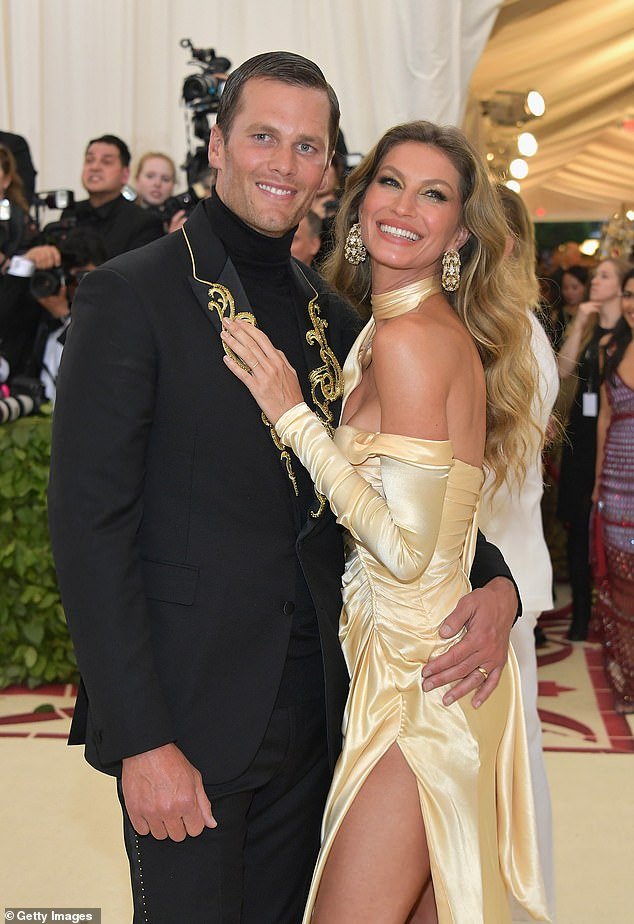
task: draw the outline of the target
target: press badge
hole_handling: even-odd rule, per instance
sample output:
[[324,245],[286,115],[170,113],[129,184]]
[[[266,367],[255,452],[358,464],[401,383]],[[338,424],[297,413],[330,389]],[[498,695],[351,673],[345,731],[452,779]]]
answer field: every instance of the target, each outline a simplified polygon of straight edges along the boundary
[[598,394],[594,392],[584,392],[582,398],[582,412],[584,417],[598,417]]

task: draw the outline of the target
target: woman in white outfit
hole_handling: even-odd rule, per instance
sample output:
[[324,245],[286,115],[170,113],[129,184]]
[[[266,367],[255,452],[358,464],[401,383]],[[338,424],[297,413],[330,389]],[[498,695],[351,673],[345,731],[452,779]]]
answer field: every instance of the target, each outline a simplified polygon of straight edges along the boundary
[[[537,664],[533,629],[541,612],[552,608],[552,566],[543,531],[541,512],[543,481],[541,454],[544,438],[559,386],[556,360],[547,336],[533,312],[538,303],[538,284],[535,274],[534,234],[531,219],[520,197],[501,184],[498,188],[510,230],[506,259],[514,262],[516,272],[524,282],[525,299],[532,326],[531,348],[539,373],[539,398],[533,405],[534,437],[527,449],[525,481],[519,486],[508,479],[493,493],[489,478],[483,493],[479,523],[486,536],[499,547],[510,567],[518,586],[523,606],[523,614],[513,627],[511,639],[519,665],[537,823],[537,831],[543,878],[552,917],[554,922],[554,882],[551,805],[542,749],[541,727],[537,709]],[[514,904],[513,921],[530,921],[518,904]]]

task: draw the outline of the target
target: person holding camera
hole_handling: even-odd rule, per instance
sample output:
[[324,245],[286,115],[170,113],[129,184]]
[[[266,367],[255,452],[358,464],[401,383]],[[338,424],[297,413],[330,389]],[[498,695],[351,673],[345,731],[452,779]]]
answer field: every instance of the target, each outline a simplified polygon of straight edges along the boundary
[[75,228],[67,236],[59,252],[57,247],[42,245],[30,249],[12,261],[7,273],[0,280],[0,350],[8,365],[7,381],[10,388],[19,380],[29,380],[41,384],[42,397],[54,402],[56,380],[63,347],[64,333],[70,321],[71,306],[78,284],[85,275],[106,260],[105,248],[99,237],[91,231]]
[[122,195],[122,191],[130,177],[130,152],[127,145],[115,135],[106,134],[89,141],[86,149],[81,180],[89,197],[62,211],[62,221],[73,220],[77,227],[91,229],[99,235],[105,247],[108,259],[156,240],[164,234],[163,225],[159,216],[148,210],[140,209]]
[[147,152],[140,158],[134,177],[137,198],[134,202],[142,208],[152,211],[160,216],[166,233],[180,229],[198,200],[192,201],[193,197],[187,193],[175,197],[173,193],[176,177],[176,165],[170,156],[159,152]]

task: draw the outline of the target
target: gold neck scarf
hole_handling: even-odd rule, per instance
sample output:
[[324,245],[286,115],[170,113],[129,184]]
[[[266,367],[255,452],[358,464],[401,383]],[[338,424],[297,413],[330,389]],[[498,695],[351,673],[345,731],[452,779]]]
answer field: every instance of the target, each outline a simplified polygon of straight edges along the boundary
[[408,312],[414,309],[431,295],[442,291],[437,277],[429,277],[417,281],[399,289],[376,295],[371,295],[372,314],[375,321],[389,319]]

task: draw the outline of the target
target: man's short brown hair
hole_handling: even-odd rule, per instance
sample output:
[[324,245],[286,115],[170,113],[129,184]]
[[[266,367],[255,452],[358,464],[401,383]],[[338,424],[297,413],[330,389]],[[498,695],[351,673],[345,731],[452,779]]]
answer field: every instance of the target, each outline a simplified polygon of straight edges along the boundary
[[304,57],[290,52],[279,51],[264,53],[250,58],[229,75],[220,99],[216,122],[226,142],[228,140],[232,125],[240,107],[243,87],[250,80],[259,78],[273,80],[296,86],[318,89],[327,95],[330,107],[329,130],[329,155],[334,150],[339,128],[340,111],[337,96],[332,88],[327,82],[321,70],[315,63]]

